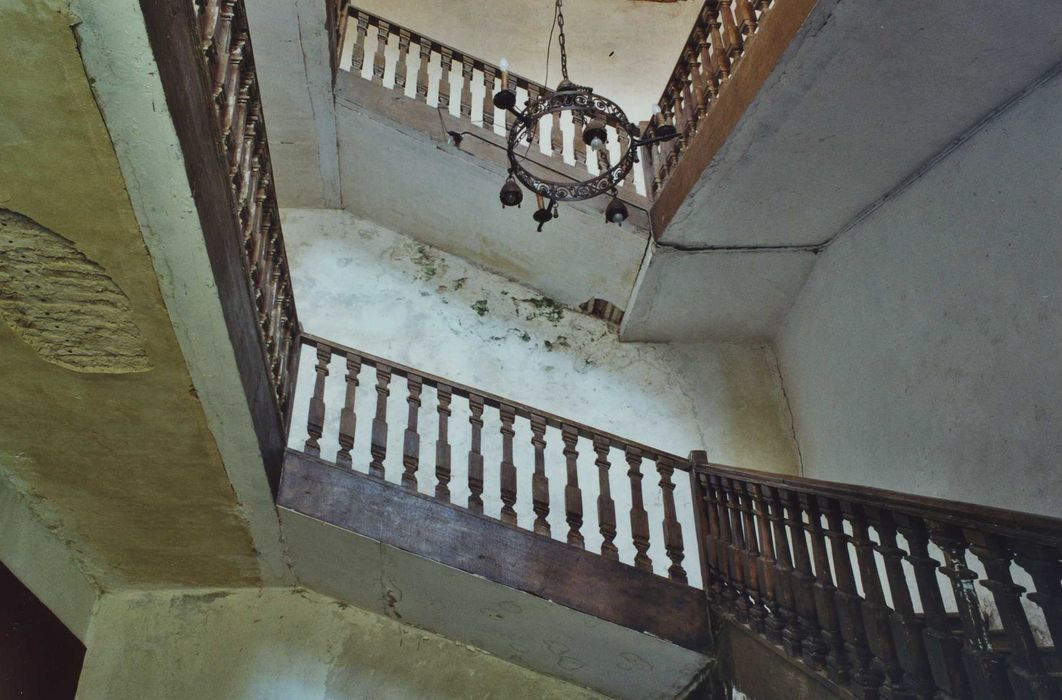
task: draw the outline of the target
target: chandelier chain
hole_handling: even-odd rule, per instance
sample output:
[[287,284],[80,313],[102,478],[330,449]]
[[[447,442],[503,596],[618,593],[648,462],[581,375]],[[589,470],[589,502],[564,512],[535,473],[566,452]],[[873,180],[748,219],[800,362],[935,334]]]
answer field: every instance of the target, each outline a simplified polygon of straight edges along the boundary
[[560,51],[562,76],[565,81],[569,81],[567,62],[565,35],[564,31],[563,0],[556,0],[556,7],[557,23],[559,30],[558,42]]

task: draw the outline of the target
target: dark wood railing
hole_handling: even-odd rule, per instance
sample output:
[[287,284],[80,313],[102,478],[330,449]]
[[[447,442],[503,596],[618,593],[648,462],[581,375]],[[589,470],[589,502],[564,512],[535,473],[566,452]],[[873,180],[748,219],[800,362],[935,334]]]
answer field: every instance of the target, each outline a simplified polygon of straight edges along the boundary
[[552,507],[545,455],[547,440],[560,439],[564,447],[566,478],[564,504],[567,543],[583,549],[584,499],[577,466],[580,449],[593,449],[598,475],[596,509],[602,556],[618,560],[616,508],[609,475],[616,452],[626,461],[629,489],[622,501],[630,503],[630,528],[636,568],[652,572],[653,565],[648,553],[650,545],[650,522],[642,489],[647,463],[653,464],[661,491],[663,519],[660,524],[670,579],[685,583],[683,533],[676,512],[674,470],[688,471],[688,460],[515,401],[303,333],[302,343],[316,350],[315,381],[308,404],[304,453],[320,458],[326,411],[326,384],[333,358],[343,359],[345,394],[339,414],[337,453],[328,456],[339,466],[352,467],[356,424],[355,399],[363,368],[373,367],[376,398],[369,449],[367,473],[383,479],[388,447],[388,434],[395,421],[388,416],[388,398],[394,376],[404,378],[407,409],[403,428],[401,484],[416,491],[421,463],[421,438],[418,425],[424,386],[435,390],[438,432],[434,447],[434,497],[451,502],[451,417],[453,397],[458,397],[468,405],[470,448],[467,455],[468,510],[483,514],[485,456],[482,449],[484,413],[491,410],[499,421],[501,438],[499,473],[501,507],[499,520],[517,526],[516,500],[519,468],[514,459],[514,438],[519,421],[529,425],[534,455],[532,483],[533,532],[551,537],[548,519]]
[[209,88],[217,130],[218,144],[226,164],[231,193],[231,215],[237,222],[243,254],[242,267],[256,310],[259,336],[273,396],[285,421],[289,420],[294,366],[297,362],[299,326],[291,284],[271,163],[262,103],[244,4],[235,0],[193,0],[201,70]]
[[[815,480],[774,475],[709,464],[702,454],[695,458],[693,468],[706,522],[706,588],[713,608],[780,647],[789,657],[860,697],[965,698],[1059,698],[1060,651],[1047,645],[1043,638],[1062,639],[1062,549],[1062,520],[979,506]],[[1035,630],[1029,615],[1037,615],[1046,629]],[[1035,589],[1031,592],[1014,581],[1017,574]],[[1002,636],[989,627],[990,618],[1002,625]]]
[[648,193],[655,198],[666,182],[725,85],[739,67],[746,45],[756,33],[761,19],[775,6],[788,0],[705,0],[658,103],[661,113],[656,118],[676,127],[679,137],[671,142],[664,142],[643,148],[642,159]]
[[[515,118],[512,113],[497,111],[493,104],[493,94],[502,87],[502,70],[496,65],[408,29],[339,0],[335,12],[347,14],[349,25],[343,30],[339,24],[333,32],[338,39],[351,43],[351,61],[349,67],[343,67],[337,58],[336,65],[360,76],[368,60],[371,66],[368,77],[374,84],[409,96],[414,101],[449,112],[455,89],[459,100],[456,113],[464,123],[461,128],[480,128],[493,133],[496,129],[509,130]],[[585,178],[588,173],[595,174],[608,167],[606,157],[615,163],[631,141],[629,134],[607,125],[612,152],[599,151],[596,158],[588,158],[588,149],[582,138],[583,115],[562,112],[555,116],[547,116],[531,147],[534,158],[564,173],[567,165],[574,168],[574,174]],[[551,88],[509,71],[505,86],[517,93],[518,103],[552,93]],[[645,189],[632,172],[618,187],[626,197],[645,193]],[[415,74],[415,91],[406,91],[410,73]],[[564,130],[561,124],[570,122],[571,130]]]

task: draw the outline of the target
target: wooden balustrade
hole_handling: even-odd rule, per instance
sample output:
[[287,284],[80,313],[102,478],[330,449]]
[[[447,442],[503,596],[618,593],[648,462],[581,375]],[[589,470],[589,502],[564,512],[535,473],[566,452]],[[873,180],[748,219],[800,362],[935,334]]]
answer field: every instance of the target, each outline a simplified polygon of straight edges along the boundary
[[[359,75],[368,70],[371,83],[395,91],[427,106],[438,107],[460,121],[458,129],[481,128],[490,133],[506,132],[513,122],[513,115],[507,112],[499,118],[492,100],[494,93],[501,88],[501,69],[495,65],[355,7],[342,0],[336,0],[337,26],[332,32],[337,41],[350,41],[350,66],[335,62],[338,68]],[[601,160],[618,157],[618,151],[609,155],[603,149],[596,158],[587,159],[587,148],[581,137],[583,126],[579,118],[567,111],[543,119],[543,127],[528,146],[531,159],[566,174],[565,166],[574,167],[572,174],[584,178],[591,174],[598,174],[605,165]],[[509,71],[506,86],[517,93],[519,103],[551,93],[553,89]],[[632,172],[619,187],[620,194],[646,194],[640,175]],[[608,125],[609,142],[626,148],[630,136]],[[352,30],[345,32],[338,26],[346,26],[349,21]],[[410,74],[416,78],[408,89]],[[369,56],[371,69],[365,63]],[[572,128],[566,129],[562,126],[569,123]]]
[[701,505],[706,588],[712,608],[778,646],[791,660],[822,674],[858,698],[1058,698],[1062,692],[1062,660],[1058,650],[1062,571],[1062,520],[880,490],[756,472],[709,464],[703,452],[691,456],[693,493]]
[[[257,323],[263,357],[272,386],[272,394],[285,421],[289,421],[294,378],[300,347],[297,340],[299,329],[273,177],[265,120],[244,3],[237,0],[194,0],[193,6],[201,69],[212,98],[218,152],[224,157],[231,191],[231,215],[238,226],[244,275],[256,307]],[[307,443],[308,452],[314,449],[312,437]]]
[[740,64],[748,43],[756,34],[762,18],[778,5],[793,0],[705,0],[658,103],[661,112],[653,119],[674,126],[679,136],[674,140],[643,147],[641,156],[648,195],[654,199],[666,183],[725,86],[735,72],[740,70]]
[[[378,478],[386,478],[389,432],[396,419],[388,414],[388,400],[395,377],[405,381],[406,414],[403,429],[400,484],[417,491],[421,465],[419,417],[425,387],[436,397],[437,429],[433,496],[442,501],[451,502],[451,444],[458,438],[451,434],[450,416],[458,399],[468,411],[467,508],[483,514],[485,471],[493,471],[490,481],[498,485],[499,521],[519,527],[522,519],[536,535],[553,536],[550,520],[552,510],[562,508],[568,531],[557,534],[574,547],[585,548],[583,488],[579,484],[578,458],[581,448],[594,456],[600,479],[596,510],[603,557],[618,559],[616,510],[610,478],[611,459],[620,454],[626,459],[631,507],[629,517],[634,566],[645,571],[654,570],[648,549],[657,536],[668,561],[667,576],[673,581],[686,583],[684,539],[675,498],[674,470],[688,470],[688,460],[510,400],[303,333],[301,343],[316,350],[315,379],[308,402],[304,453],[331,459],[321,446],[328,411],[326,400],[333,363],[344,368],[342,402],[339,408],[337,449],[333,460],[338,466],[361,469]],[[367,367],[375,370],[376,401],[365,464],[357,457],[355,397],[360,375]],[[485,418],[498,427],[501,451],[487,455],[498,460],[485,464],[483,433]],[[654,486],[660,489],[663,516],[658,524],[651,521],[643,490]],[[548,474],[565,474],[563,505],[553,503]],[[563,467],[549,472],[547,446],[554,441],[563,447]],[[520,484],[530,482],[531,513],[518,512]],[[517,436],[529,433],[529,462],[521,461],[517,448]],[[651,465],[660,480],[642,484]]]

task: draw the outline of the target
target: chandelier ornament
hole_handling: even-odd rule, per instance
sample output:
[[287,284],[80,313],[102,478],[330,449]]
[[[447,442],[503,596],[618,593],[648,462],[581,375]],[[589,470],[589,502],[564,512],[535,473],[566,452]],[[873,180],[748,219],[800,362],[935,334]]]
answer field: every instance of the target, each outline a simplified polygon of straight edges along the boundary
[[[515,115],[507,137],[508,175],[499,195],[503,208],[520,205],[523,198],[521,184],[536,195],[538,209],[532,214],[540,232],[543,225],[558,216],[558,202],[579,201],[610,194],[611,199],[605,210],[605,221],[621,225],[629,216],[626,205],[618,198],[617,189],[638,161],[638,148],[674,138],[678,135],[674,126],[659,122],[659,107],[653,104],[653,114],[644,132],[630,122],[624,112],[615,102],[595,93],[592,88],[575,84],[569,79],[564,29],[563,0],[556,0],[555,15],[561,63],[562,78],[556,90],[526,101],[523,110],[516,110],[517,94],[508,88],[508,61],[504,58],[498,63],[501,70],[501,88],[493,97],[493,105]],[[550,179],[527,167],[526,155],[540,129],[541,119],[549,114],[556,124],[562,113],[570,113],[573,119],[583,126],[582,140],[597,156],[601,172],[581,181]],[[610,162],[608,126],[629,136],[616,163]]]

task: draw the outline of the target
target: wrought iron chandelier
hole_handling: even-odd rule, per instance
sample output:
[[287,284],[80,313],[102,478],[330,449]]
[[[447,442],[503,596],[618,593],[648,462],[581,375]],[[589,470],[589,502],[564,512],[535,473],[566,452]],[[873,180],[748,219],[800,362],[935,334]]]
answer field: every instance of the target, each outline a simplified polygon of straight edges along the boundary
[[[644,132],[630,122],[624,112],[615,102],[595,93],[592,88],[575,84],[569,79],[564,29],[563,0],[556,0],[554,25],[558,30],[562,78],[556,90],[526,101],[522,111],[516,110],[517,94],[507,86],[508,68],[507,61],[501,60],[501,89],[493,96],[493,104],[498,108],[511,112],[515,117],[508,134],[507,147],[509,166],[508,176],[499,195],[503,207],[520,206],[524,195],[518,182],[536,194],[538,207],[533,216],[540,232],[544,223],[558,217],[558,202],[587,200],[600,195],[611,194],[611,200],[605,210],[605,221],[619,225],[630,216],[626,206],[618,197],[617,188],[638,161],[638,149],[643,146],[675,138],[678,134],[674,126],[659,122],[657,107]],[[555,120],[566,111],[583,125],[582,140],[591,151],[597,154],[601,167],[599,173],[581,181],[557,181],[539,175],[526,168],[526,153],[540,129],[540,119],[549,114]],[[607,147],[609,138],[607,126],[630,136],[617,162],[613,164]],[[523,154],[518,153],[522,143],[527,144]]]

